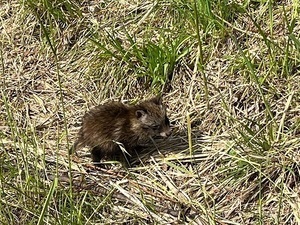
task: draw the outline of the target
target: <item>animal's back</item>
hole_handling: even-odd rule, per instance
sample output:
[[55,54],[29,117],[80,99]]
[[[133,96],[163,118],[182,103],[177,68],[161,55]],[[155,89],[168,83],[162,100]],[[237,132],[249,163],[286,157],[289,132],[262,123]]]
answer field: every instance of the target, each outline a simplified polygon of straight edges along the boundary
[[85,114],[83,118],[81,131],[80,138],[79,142],[81,143],[81,147],[87,145],[93,147],[97,145],[102,144],[106,145],[112,140],[119,141],[121,134],[126,132],[127,124],[129,124],[129,119],[128,117],[129,111],[127,106],[121,103],[117,102],[112,102],[106,104],[97,106],[92,109]]

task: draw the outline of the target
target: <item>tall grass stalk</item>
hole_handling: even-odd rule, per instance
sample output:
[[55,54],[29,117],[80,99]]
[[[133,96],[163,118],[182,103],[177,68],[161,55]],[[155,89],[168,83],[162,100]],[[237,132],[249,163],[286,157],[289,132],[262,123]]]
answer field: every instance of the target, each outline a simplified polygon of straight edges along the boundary
[[[71,221],[74,221],[73,217],[75,217],[72,212],[74,209],[73,192],[73,188],[72,184],[73,176],[71,171],[72,165],[72,161],[70,156],[70,152],[68,149],[70,149],[69,141],[68,136],[68,124],[65,107],[64,92],[62,84],[62,78],[60,73],[59,58],[56,45],[55,40],[51,40],[50,34],[55,32],[54,30],[50,33],[49,29],[55,29],[55,26],[50,23],[50,25],[48,29],[45,26],[40,14],[35,9],[34,1],[29,1],[30,8],[38,20],[44,35],[49,46],[53,54],[56,67],[56,72],[59,90],[59,95],[60,107],[62,110],[63,119],[64,127],[64,131],[67,149],[68,161],[69,172],[68,174],[70,182],[69,183],[69,199],[70,203]],[[44,211],[48,206],[50,198],[52,198],[53,193],[56,188],[57,184],[57,180],[59,175],[58,170],[59,163],[58,161],[59,155],[57,151],[56,166],[56,176],[53,182],[51,187],[46,201],[43,208],[41,215],[39,219],[38,224],[42,223],[42,220],[45,212]],[[49,12],[49,15],[54,15],[54,11],[50,11],[46,13],[46,16]],[[45,1],[45,5],[51,6],[51,2]],[[50,22],[52,18],[48,18]],[[59,143],[58,144],[57,149],[59,149]]]
[[[200,29],[201,25],[199,19],[199,13],[198,2],[202,2],[202,5],[209,5],[209,1],[201,1],[194,0],[194,5],[195,19],[195,23],[196,33],[198,45],[198,52],[195,63],[194,69],[194,74],[199,69],[203,77],[205,94],[207,106],[208,109],[209,107],[209,98],[208,85],[207,78],[205,73],[204,64],[203,52],[202,45],[202,40],[200,32]],[[195,69],[196,67],[197,69],[196,71]]]

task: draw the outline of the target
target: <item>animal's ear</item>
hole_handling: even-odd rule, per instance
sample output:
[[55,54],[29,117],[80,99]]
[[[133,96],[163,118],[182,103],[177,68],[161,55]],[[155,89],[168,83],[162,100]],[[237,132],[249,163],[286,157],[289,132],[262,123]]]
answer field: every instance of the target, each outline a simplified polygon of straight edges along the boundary
[[147,113],[143,110],[136,110],[135,115],[136,113],[136,116],[138,119],[144,117]]
[[149,100],[152,102],[156,104],[157,105],[162,105],[162,97],[159,95],[157,95],[157,96]]

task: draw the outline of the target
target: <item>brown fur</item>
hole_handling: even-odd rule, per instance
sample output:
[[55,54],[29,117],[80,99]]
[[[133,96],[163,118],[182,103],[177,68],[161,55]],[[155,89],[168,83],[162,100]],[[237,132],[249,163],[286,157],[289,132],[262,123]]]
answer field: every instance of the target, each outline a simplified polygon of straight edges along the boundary
[[81,128],[79,132],[78,138],[73,147],[74,151],[85,146],[91,147],[92,158],[94,162],[99,162],[102,158],[111,159],[115,159],[123,161],[125,154],[122,150],[123,149],[131,155],[137,147],[147,142],[151,137],[158,136],[166,137],[171,134],[169,120],[166,115],[166,111],[165,106],[162,105],[162,101],[160,97],[156,97],[142,102],[136,105],[128,105],[117,102],[112,102],[98,106],[90,110],[84,115]]

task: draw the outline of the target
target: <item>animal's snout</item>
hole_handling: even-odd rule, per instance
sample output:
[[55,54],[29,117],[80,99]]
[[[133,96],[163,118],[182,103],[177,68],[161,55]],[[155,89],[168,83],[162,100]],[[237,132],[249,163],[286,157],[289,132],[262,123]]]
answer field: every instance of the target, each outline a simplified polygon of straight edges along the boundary
[[170,136],[172,132],[170,128],[169,129],[164,131],[160,133],[160,136],[166,138]]

